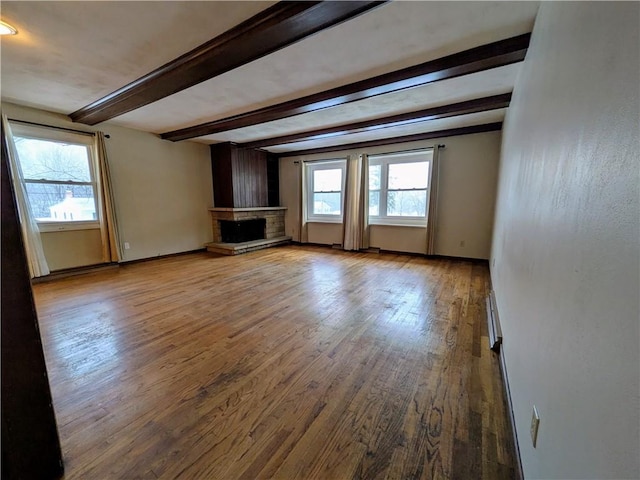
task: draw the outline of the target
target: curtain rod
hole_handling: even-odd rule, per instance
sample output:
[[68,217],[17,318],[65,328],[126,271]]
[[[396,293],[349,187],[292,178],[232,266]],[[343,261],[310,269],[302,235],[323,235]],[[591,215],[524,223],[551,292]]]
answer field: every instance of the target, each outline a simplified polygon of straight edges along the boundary
[[[342,157],[322,158],[323,159],[310,160],[303,160],[300,162],[305,163],[326,163],[339,161],[343,161],[348,159],[349,155]],[[295,161],[294,163],[299,163],[299,161]]]
[[[8,118],[8,120],[12,122],[19,123],[36,126],[61,130],[76,133],[88,135],[95,136],[95,132],[90,132],[74,129],[68,128],[49,125],[33,122],[16,119]],[[105,138],[110,138],[111,135],[105,134]]]
[[373,157],[386,156],[392,155],[407,154],[429,150],[433,150],[437,148],[445,148],[445,144],[436,144],[436,145],[425,147],[421,147],[410,149],[387,152],[371,154],[366,154],[369,158]]
[[[381,153],[371,154],[366,154],[370,157],[380,156],[385,155],[391,155],[404,153],[408,153],[438,148],[438,149],[442,149],[446,148],[446,144],[438,144],[428,147],[421,147],[413,149],[397,151]],[[302,163],[323,162],[335,160],[342,160],[345,158],[335,158],[333,159],[329,159],[307,160],[303,160]],[[292,163],[299,164],[301,161],[297,160]]]

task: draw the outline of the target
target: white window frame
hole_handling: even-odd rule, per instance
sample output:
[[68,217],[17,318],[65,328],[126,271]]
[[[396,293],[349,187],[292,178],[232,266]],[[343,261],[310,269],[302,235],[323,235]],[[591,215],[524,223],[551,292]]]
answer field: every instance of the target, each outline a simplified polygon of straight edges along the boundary
[[[372,155],[368,157],[369,167],[379,165],[381,166],[380,186],[380,190],[372,190],[379,192],[379,215],[375,215],[369,214],[369,224],[374,225],[407,226],[422,227],[426,227],[428,217],[431,186],[432,170],[432,162],[433,148],[427,149],[390,153]],[[394,164],[423,162],[424,161],[428,162],[427,171],[427,184],[426,189],[395,189],[391,191],[408,191],[425,190],[426,199],[425,216],[387,216],[388,180],[389,165]],[[415,157],[421,154],[427,155],[427,159],[420,159]],[[368,196],[370,191],[368,188],[367,194]]]
[[13,137],[27,138],[76,145],[81,145],[87,147],[89,166],[90,182],[61,181],[42,179],[23,179],[23,183],[37,183],[75,185],[89,185],[93,187],[96,210],[96,220],[61,221],[37,221],[38,227],[41,232],[50,232],[80,230],[90,230],[101,229],[103,221],[102,214],[102,201],[100,191],[97,160],[95,152],[95,140],[92,135],[70,132],[53,128],[42,127],[9,121]]
[[[306,173],[307,205],[307,222],[332,223],[342,223],[344,216],[344,202],[346,175],[346,159],[332,159],[305,163]],[[339,169],[342,171],[340,197],[341,212],[339,215],[335,214],[314,214],[314,193],[321,193],[314,191],[313,172],[320,170],[336,170]],[[332,194],[338,191],[331,191]]]

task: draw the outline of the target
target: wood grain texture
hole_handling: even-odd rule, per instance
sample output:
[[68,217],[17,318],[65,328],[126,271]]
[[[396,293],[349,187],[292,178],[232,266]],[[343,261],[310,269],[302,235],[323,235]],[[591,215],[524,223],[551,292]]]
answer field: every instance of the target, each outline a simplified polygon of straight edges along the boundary
[[68,115],[73,121],[94,125],[161,99],[258,59],[325,29],[357,16],[384,3],[380,1],[351,1],[347,2],[315,1],[303,2],[281,1],[207,42],[98,100]]
[[280,192],[279,185],[280,181],[279,170],[279,159],[277,155],[269,153],[267,155],[267,178],[268,200],[268,205],[271,207],[280,206]]
[[212,165],[214,200],[216,207],[233,207],[237,208],[264,207],[269,205],[269,181],[267,164],[269,156],[267,151],[249,148],[241,148],[229,142],[211,145],[210,149]]
[[530,40],[530,33],[483,45],[440,58],[331,89],[233,116],[161,134],[161,138],[176,141],[199,137],[276,120],[340,105],[388,93],[487,70],[523,61],[526,55]]
[[66,464],[66,478],[303,479],[410,479],[513,479],[513,452],[497,359],[489,349],[484,304],[489,278],[486,264],[390,254],[351,253],[319,247],[287,246],[230,257],[196,254],[125,266],[119,269],[34,286]]
[[231,143],[226,142],[218,144],[211,145],[210,149],[212,172],[212,180],[214,199],[214,205],[217,207],[233,207],[234,202],[233,193],[233,169],[232,165],[233,147]]
[[267,152],[261,150],[238,148],[234,147],[236,151],[234,161],[232,162],[233,170],[233,187],[234,207],[240,208],[255,207],[263,207],[268,206],[268,197]]

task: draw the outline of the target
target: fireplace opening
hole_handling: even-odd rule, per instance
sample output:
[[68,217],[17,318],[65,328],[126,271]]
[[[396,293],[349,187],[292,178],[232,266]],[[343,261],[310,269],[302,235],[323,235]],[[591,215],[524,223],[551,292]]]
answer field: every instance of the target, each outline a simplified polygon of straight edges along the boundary
[[255,240],[265,239],[266,219],[262,217],[261,219],[241,220],[228,221],[226,220],[219,220],[220,225],[221,237],[222,242],[227,243],[240,243]]

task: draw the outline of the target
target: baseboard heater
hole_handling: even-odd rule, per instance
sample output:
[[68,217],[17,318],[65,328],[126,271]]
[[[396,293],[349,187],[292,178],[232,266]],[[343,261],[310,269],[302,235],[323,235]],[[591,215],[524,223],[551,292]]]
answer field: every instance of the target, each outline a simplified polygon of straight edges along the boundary
[[500,325],[496,302],[495,299],[495,293],[492,289],[486,299],[487,318],[488,322],[489,340],[490,349],[497,353],[499,353],[502,342],[502,333]]

